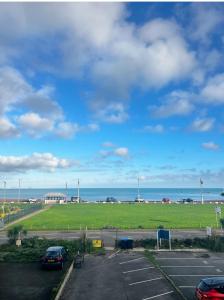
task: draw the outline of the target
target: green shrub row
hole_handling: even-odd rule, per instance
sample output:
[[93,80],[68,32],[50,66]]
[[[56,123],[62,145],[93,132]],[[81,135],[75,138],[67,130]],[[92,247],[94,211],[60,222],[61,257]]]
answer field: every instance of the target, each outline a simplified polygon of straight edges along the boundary
[[83,241],[82,239],[69,241],[70,240],[55,240],[41,239],[37,237],[22,239],[22,246],[18,247],[14,244],[8,244],[0,245],[0,262],[38,262],[44,254],[48,247],[58,245],[63,246],[68,249],[69,259],[71,260],[77,251],[84,252],[92,252],[93,250],[91,241],[87,240]]
[[[217,252],[224,252],[224,237],[220,237],[215,236],[211,237],[204,238],[184,239],[179,239],[181,240],[176,239],[172,239],[171,243],[172,247],[172,249],[178,248],[182,249],[187,248],[202,248]],[[135,240],[134,243],[134,247],[143,247],[147,249],[155,249],[157,246],[157,240],[155,239],[144,239],[140,240]],[[164,240],[163,242],[162,240],[162,248],[169,248],[169,244],[168,241]]]

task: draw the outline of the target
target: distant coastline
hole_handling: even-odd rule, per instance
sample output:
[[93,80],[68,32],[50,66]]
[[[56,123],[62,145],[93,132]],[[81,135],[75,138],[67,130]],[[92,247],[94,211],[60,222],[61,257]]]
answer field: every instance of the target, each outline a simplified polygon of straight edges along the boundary
[[[177,201],[185,198],[189,198],[195,201],[201,201],[201,192],[200,188],[140,188],[140,195],[146,200],[151,202],[154,201],[161,201],[164,197],[168,198],[172,201]],[[99,201],[104,201],[108,197],[115,197],[119,201],[134,201],[137,194],[137,188],[80,188],[80,197],[84,200],[92,202]],[[69,189],[61,188],[46,188],[42,189],[40,188],[36,189],[32,188],[33,189],[20,189],[20,195],[17,189],[12,189],[0,190],[0,199],[8,201],[14,199],[14,201],[18,201],[18,199],[28,199],[30,198],[43,199],[44,195],[49,192],[57,192],[64,193],[69,198],[77,195],[77,189],[73,188],[74,189],[68,188]],[[221,196],[222,188],[203,188],[203,197],[205,202],[214,201],[224,201],[224,197]]]

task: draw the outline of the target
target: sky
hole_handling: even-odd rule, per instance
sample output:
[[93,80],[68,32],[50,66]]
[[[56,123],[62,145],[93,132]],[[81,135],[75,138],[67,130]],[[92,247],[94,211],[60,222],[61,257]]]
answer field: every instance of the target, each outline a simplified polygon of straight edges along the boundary
[[143,187],[199,187],[201,177],[205,187],[224,187],[224,181],[224,26],[224,3],[127,3],[2,3],[0,5],[0,189],[6,183],[9,188],[17,187],[19,180],[23,188],[54,187],[76,187],[79,177],[81,187],[136,187],[138,176]]

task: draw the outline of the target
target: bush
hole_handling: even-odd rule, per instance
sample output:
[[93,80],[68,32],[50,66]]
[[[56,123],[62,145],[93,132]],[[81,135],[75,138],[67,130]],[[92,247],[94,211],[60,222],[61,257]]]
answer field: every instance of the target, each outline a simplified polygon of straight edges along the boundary
[[[200,248],[207,249],[213,251],[220,252],[224,252],[224,237],[207,237],[205,238],[183,239],[179,240],[175,238],[176,239],[172,239],[171,244],[173,249],[178,248],[184,249],[185,248]],[[140,240],[135,240],[134,243],[134,247],[143,247],[147,249],[154,249],[157,245],[157,240],[155,239],[144,239]],[[163,240],[162,244],[162,248],[164,248],[168,249],[169,248],[169,244],[168,240]]]
[[0,261],[11,262],[38,262],[44,254],[48,247],[57,245],[64,246],[68,251],[68,258],[69,260],[73,259],[74,255],[78,251],[83,252],[84,248],[86,252],[93,252],[92,242],[87,239],[84,246],[81,239],[77,240],[70,241],[66,240],[53,240],[41,239],[37,237],[30,238],[24,239],[21,247],[16,247],[15,244],[10,244],[0,245]]
[[22,239],[27,235],[27,231],[24,229],[22,225],[17,225],[13,227],[8,230],[7,235],[9,239],[10,244],[11,243],[15,243],[16,240],[20,238],[21,239]]

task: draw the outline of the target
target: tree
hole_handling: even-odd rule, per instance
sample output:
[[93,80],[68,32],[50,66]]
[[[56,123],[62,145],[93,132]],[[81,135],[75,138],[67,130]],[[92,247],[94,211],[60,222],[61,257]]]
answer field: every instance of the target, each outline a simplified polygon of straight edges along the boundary
[[224,228],[224,218],[221,218],[220,221],[221,228]]
[[20,239],[22,240],[27,234],[27,230],[24,229],[22,225],[18,225],[16,226],[15,226],[8,230],[7,235],[9,239],[10,243],[15,243],[16,241],[16,240]]

